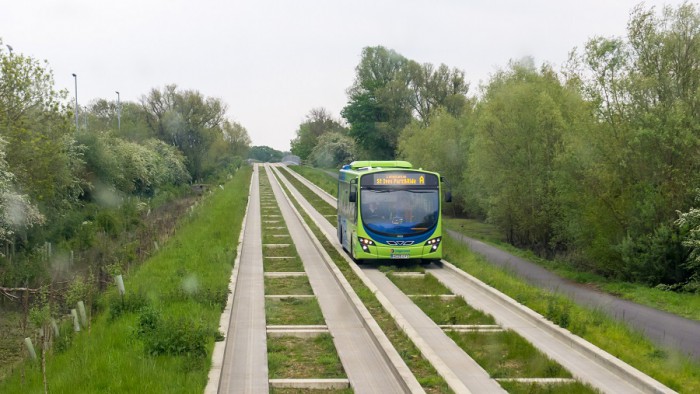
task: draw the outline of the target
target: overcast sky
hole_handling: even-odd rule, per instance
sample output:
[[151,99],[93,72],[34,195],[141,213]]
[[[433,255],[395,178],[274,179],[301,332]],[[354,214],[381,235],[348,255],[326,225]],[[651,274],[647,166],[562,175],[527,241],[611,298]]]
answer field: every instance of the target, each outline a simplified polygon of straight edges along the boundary
[[[473,92],[495,71],[506,67],[509,60],[530,56],[539,64],[546,62],[559,69],[573,48],[582,47],[589,38],[596,36],[624,36],[630,12],[639,1],[617,0],[481,0],[252,0],[248,1],[222,0],[0,0],[0,38],[20,53],[47,61],[54,73],[56,88],[68,90],[74,98],[73,72],[78,75],[78,99],[82,106],[97,98],[116,100],[116,90],[120,91],[122,101],[137,101],[152,88],[174,83],[180,88],[198,90],[204,95],[220,98],[228,105],[228,117],[246,127],[255,145],[267,145],[279,150],[287,150],[297,128],[312,108],[324,107],[337,117],[347,102],[346,89],[352,84],[362,47],[382,45],[420,63],[444,64],[464,70]],[[645,1],[646,6],[678,5],[683,1]]]

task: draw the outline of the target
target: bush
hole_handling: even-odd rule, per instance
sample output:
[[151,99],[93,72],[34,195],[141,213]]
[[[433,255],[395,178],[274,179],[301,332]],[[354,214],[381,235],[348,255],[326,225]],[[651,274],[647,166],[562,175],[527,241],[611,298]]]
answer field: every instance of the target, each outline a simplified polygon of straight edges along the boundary
[[174,355],[184,355],[194,357],[206,357],[207,353],[206,348],[210,337],[216,337],[216,333],[204,326],[203,322],[190,320],[183,318],[162,320],[158,312],[148,308],[143,311],[139,321],[139,335],[142,339],[144,343],[144,349],[150,355],[159,355],[163,354]]
[[123,297],[118,294],[112,294],[109,299],[109,320],[115,320],[125,313],[138,312],[151,305],[148,299],[142,292],[137,292],[124,295]]
[[623,279],[636,281],[652,286],[660,284],[674,284],[687,282],[690,277],[690,272],[685,266],[689,253],[688,249],[682,244],[684,237],[680,228],[665,224],[661,224],[652,234],[644,235],[635,238],[628,235],[618,247],[623,263]]

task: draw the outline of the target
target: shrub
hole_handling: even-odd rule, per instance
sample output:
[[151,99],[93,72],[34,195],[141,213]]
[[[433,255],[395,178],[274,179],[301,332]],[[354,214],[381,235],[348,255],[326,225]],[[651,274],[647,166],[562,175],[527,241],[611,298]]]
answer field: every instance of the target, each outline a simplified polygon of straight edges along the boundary
[[115,320],[125,313],[134,312],[138,312],[142,310],[150,304],[148,299],[142,292],[137,292],[135,293],[130,293],[123,296],[116,294],[111,295],[109,299],[109,320]]
[[197,358],[207,356],[206,348],[210,337],[216,337],[217,333],[207,328],[201,321],[182,318],[176,319],[160,319],[159,314],[146,308],[142,314],[139,321],[139,335],[142,339],[144,343],[144,349],[150,355],[159,355],[163,354],[176,355],[184,355]]

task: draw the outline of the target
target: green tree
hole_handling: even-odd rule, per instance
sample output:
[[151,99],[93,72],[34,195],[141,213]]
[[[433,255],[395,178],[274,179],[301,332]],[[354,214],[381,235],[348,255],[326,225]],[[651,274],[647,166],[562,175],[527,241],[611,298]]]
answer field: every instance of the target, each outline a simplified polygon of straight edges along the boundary
[[153,88],[150,93],[142,97],[141,102],[147,114],[147,123],[157,137],[177,147],[181,150],[187,159],[187,167],[193,179],[200,179],[212,174],[216,169],[211,163],[216,161],[207,159],[211,147],[224,138],[221,126],[225,118],[226,106],[217,98],[207,98],[197,91],[178,91],[176,85],[168,85],[161,91]]
[[349,102],[340,113],[350,124],[349,135],[357,141],[359,150],[358,155],[368,159],[394,159],[399,132],[412,120],[412,109],[409,99],[408,60],[394,51],[378,46],[379,47],[364,47],[360,63],[356,68],[356,78],[352,87],[348,90]]
[[326,168],[338,167],[343,164],[353,161],[355,153],[355,143],[353,139],[339,132],[329,132],[322,135],[318,138],[318,142],[309,157],[315,166]]
[[468,163],[469,147],[473,138],[472,116],[471,111],[463,111],[459,117],[453,116],[445,106],[433,111],[427,125],[417,120],[413,122],[402,131],[399,144],[399,157],[410,162],[416,167],[438,172],[448,180],[452,189],[461,193],[461,201],[455,200],[461,210],[471,214],[478,214],[478,208],[474,205],[469,196],[473,195],[468,185],[462,185],[463,174]]
[[44,213],[50,217],[57,215],[60,210],[70,207],[77,202],[82,190],[81,182],[76,176],[82,164],[81,153],[72,136],[72,126],[66,108],[61,105],[67,93],[54,91],[53,75],[46,64],[21,54],[9,53],[0,50],[0,134],[8,144],[5,149],[8,168],[15,176],[14,182],[18,189],[36,203]]
[[512,64],[510,70],[500,72],[494,76],[486,88],[483,99],[477,107],[476,126],[474,140],[471,146],[468,169],[465,178],[487,213],[488,219],[499,226],[505,233],[509,241],[517,245],[525,246],[545,254],[558,249],[556,231],[561,211],[556,175],[560,170],[558,161],[565,149],[565,135],[574,130],[580,109],[585,107],[578,93],[562,86],[554,72],[546,65],[539,71],[535,70],[531,63]]
[[262,162],[279,162],[283,156],[283,152],[278,151],[270,147],[266,146],[254,146],[250,148],[248,158]]
[[[676,8],[665,7],[660,14],[641,5],[634,9],[629,23],[627,40],[616,38],[597,38],[590,40],[582,54],[574,56],[573,69],[569,76],[570,82],[579,86],[593,104],[599,125],[590,129],[575,148],[586,161],[579,166],[579,182],[586,191],[579,200],[580,214],[571,218],[581,228],[573,237],[590,261],[600,262],[597,268],[611,275],[627,275],[633,261],[663,254],[679,258],[683,255],[670,250],[666,253],[651,251],[659,244],[647,242],[666,234],[677,210],[685,211],[692,205],[694,189],[700,182],[700,163],[696,159],[700,153],[700,134],[698,89],[700,85],[700,17],[694,4],[685,3]],[[680,261],[668,261],[668,269],[679,265]],[[636,266],[652,267],[655,263],[650,261]],[[674,243],[669,241],[668,248],[675,248]]]
[[296,132],[296,137],[291,142],[291,153],[298,156],[303,160],[307,160],[316,146],[318,142],[319,137],[326,133],[337,132],[344,134],[348,131],[342,126],[338,120],[334,119],[328,111],[324,108],[315,108],[306,116],[306,120],[301,124]]

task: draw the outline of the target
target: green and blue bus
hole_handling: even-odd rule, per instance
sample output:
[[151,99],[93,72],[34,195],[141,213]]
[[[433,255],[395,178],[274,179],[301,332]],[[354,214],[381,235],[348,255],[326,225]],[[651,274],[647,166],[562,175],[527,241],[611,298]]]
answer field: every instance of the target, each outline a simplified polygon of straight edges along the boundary
[[[338,239],[343,248],[357,261],[368,259],[413,259],[438,260],[442,258],[442,241],[441,188],[443,180],[438,173],[413,168],[408,161],[355,161],[340,168],[338,180],[337,223]],[[448,203],[451,199],[450,192],[445,192],[445,199]]]

